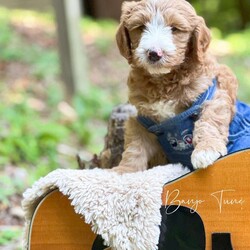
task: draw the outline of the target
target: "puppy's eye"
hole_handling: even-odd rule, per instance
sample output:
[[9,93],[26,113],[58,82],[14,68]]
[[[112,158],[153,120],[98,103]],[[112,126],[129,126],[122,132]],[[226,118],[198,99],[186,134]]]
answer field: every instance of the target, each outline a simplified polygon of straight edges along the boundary
[[145,29],[145,25],[141,25],[137,27],[137,29],[143,31]]
[[131,29],[131,31],[135,31],[133,30],[139,31],[143,31],[145,29],[145,25],[134,25]]
[[176,27],[172,26],[171,28],[172,32],[176,32],[180,30]]

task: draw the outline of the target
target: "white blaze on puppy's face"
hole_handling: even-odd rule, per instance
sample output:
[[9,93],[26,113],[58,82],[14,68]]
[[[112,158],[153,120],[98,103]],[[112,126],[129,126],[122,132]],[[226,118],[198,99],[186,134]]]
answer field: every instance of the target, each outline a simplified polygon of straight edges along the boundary
[[151,74],[167,74],[179,68],[187,59],[192,58],[202,61],[203,53],[207,48],[208,42],[210,41],[206,31],[205,23],[201,18],[197,16],[195,11],[191,5],[185,0],[142,0],[137,2],[125,2],[123,6],[121,21],[117,35],[118,46],[122,55],[127,59],[130,64],[136,67],[143,68]]
[[[159,10],[153,9],[152,8],[148,11],[154,12],[151,21],[145,24],[145,28],[143,32],[138,46],[135,52],[137,58],[141,65],[147,69],[151,74],[169,73],[171,68],[163,67],[167,62],[168,57],[176,52],[176,47],[173,41],[173,36],[171,27],[166,25],[164,19],[163,15],[161,14]],[[153,53],[153,57],[149,57],[149,53]]]

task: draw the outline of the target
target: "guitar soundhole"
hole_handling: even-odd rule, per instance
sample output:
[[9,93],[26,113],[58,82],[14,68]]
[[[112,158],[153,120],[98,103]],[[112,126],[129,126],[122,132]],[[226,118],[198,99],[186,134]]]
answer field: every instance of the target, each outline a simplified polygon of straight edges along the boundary
[[170,206],[162,206],[161,208],[162,220],[160,228],[160,235],[158,247],[159,250],[173,249],[178,250],[205,250],[206,241],[204,225],[200,216],[195,212],[190,210],[190,208],[180,206],[179,207],[172,205]]
[[[201,218],[198,213],[193,211],[186,207],[171,205],[172,206],[162,206],[161,209],[162,220],[160,228],[160,235],[159,239],[158,250],[174,249],[177,250],[205,250],[206,241],[204,225]],[[231,237],[230,233],[212,233],[212,250],[233,250],[231,242]],[[104,250],[108,247],[105,246],[102,238],[99,234],[95,240],[92,246],[91,250]]]
[[98,235],[95,240],[92,246],[91,250],[104,250],[109,246],[105,246],[104,244],[104,241],[102,237],[99,235]]

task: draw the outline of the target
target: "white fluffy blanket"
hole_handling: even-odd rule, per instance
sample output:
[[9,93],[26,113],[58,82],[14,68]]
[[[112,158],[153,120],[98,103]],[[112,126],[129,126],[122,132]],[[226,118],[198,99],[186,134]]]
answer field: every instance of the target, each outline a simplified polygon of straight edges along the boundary
[[90,223],[94,232],[102,236],[106,244],[114,249],[121,250],[153,250],[157,248],[160,231],[159,226],[161,222],[161,215],[160,213],[162,188],[164,184],[185,174],[190,171],[179,165],[167,165],[165,166],[159,166],[147,171],[123,175],[119,175],[113,172],[100,169],[86,170],[67,170],[59,169],[52,172],[39,180],[29,189],[24,194],[23,207],[25,212],[26,226],[26,236],[27,238],[28,227],[38,199],[52,189],[57,188],[65,195],[68,195],[75,210],[79,214],[83,215],[86,223]]

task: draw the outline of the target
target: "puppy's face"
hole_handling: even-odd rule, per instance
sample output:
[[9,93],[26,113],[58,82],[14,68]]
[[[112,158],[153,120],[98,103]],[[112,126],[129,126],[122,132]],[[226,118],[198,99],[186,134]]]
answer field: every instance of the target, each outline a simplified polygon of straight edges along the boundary
[[139,2],[123,2],[121,21],[117,34],[117,43],[121,53],[130,63],[138,67],[142,67],[147,70],[150,74],[167,74],[173,69],[180,65],[185,61],[188,56],[189,60],[201,61],[210,41],[210,33],[202,17],[197,16],[192,6],[184,0],[142,0]]

